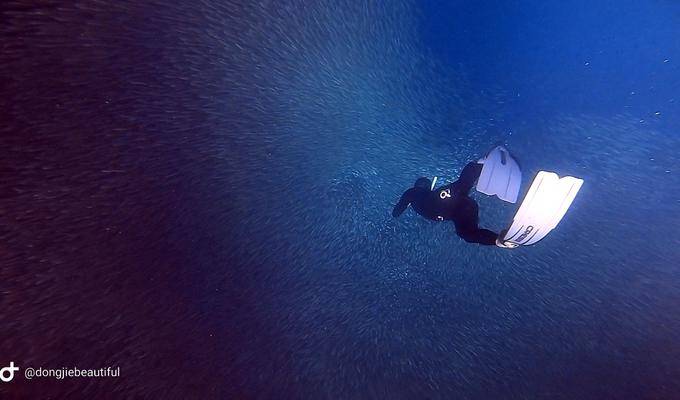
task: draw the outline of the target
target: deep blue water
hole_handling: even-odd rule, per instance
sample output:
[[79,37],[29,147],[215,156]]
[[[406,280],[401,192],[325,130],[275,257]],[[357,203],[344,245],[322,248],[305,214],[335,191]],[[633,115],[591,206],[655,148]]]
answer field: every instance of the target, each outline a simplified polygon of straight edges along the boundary
[[[17,380],[0,387],[3,397],[99,398],[584,399],[674,399],[680,392],[680,133],[680,6],[672,1],[596,1],[268,2],[203,2],[154,3],[81,1],[35,6],[13,1],[0,4],[2,119],[0,130],[0,367],[14,360],[21,367],[121,367],[121,378],[98,380]],[[541,168],[586,180],[570,211],[554,232],[536,246],[511,251],[468,244],[456,237],[452,224],[428,222],[409,211],[396,220],[389,213],[401,194],[420,175],[453,181],[464,165],[502,142],[521,160],[526,183]],[[508,225],[515,207],[476,193],[483,226],[498,230]]]

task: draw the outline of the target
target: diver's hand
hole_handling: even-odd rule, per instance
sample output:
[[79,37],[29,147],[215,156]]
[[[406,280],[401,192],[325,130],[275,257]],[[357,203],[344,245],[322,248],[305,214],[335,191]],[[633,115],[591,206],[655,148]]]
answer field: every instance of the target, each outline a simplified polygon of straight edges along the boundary
[[398,218],[406,209],[409,205],[412,199],[413,193],[413,189],[411,188],[404,193],[401,197],[398,203],[394,208],[391,215],[395,218]]

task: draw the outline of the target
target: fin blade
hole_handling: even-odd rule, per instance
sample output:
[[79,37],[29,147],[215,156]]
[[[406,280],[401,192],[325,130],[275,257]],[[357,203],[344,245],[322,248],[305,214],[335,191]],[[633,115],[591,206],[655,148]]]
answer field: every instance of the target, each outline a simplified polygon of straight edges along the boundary
[[569,176],[561,178],[556,174],[548,171],[539,171],[530,188],[522,202],[504,239],[513,243],[524,245],[533,245],[542,239],[557,226],[564,216],[578,193],[583,183],[582,179]]
[[507,149],[502,146],[495,146],[487,155],[483,161],[483,167],[476,186],[476,190],[480,192],[491,196],[495,195],[505,202],[516,203],[518,197],[521,184],[521,170],[518,163],[516,162]]

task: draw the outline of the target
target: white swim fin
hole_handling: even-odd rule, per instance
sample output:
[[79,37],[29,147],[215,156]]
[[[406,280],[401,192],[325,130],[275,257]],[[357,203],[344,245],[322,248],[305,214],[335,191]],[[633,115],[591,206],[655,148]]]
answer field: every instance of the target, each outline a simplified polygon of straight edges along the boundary
[[484,164],[475,189],[480,192],[491,196],[495,195],[502,200],[514,204],[517,200],[521,184],[521,180],[522,176],[520,166],[505,147],[501,146],[496,146],[483,158],[477,162]]
[[583,183],[582,179],[569,176],[561,178],[555,173],[544,171],[539,171],[513,219],[513,223],[502,238],[501,242],[507,245],[532,245],[544,238],[547,234],[557,226],[569,208]]

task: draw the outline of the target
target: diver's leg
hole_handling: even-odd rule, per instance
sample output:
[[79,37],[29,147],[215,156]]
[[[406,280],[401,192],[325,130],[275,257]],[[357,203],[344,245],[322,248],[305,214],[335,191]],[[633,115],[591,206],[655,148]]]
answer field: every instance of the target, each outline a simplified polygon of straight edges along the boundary
[[454,222],[458,236],[470,243],[478,243],[484,245],[495,245],[498,234],[487,229],[482,229],[478,227],[478,205],[471,199],[468,200],[464,206],[457,210],[456,218]]
[[463,195],[467,195],[472,188],[479,177],[482,171],[483,165],[475,162],[471,162],[466,165],[461,173],[456,185],[457,192]]
[[490,230],[477,228],[475,229],[459,230],[457,226],[457,232],[458,236],[464,240],[469,243],[476,243],[484,245],[495,245],[498,234]]

